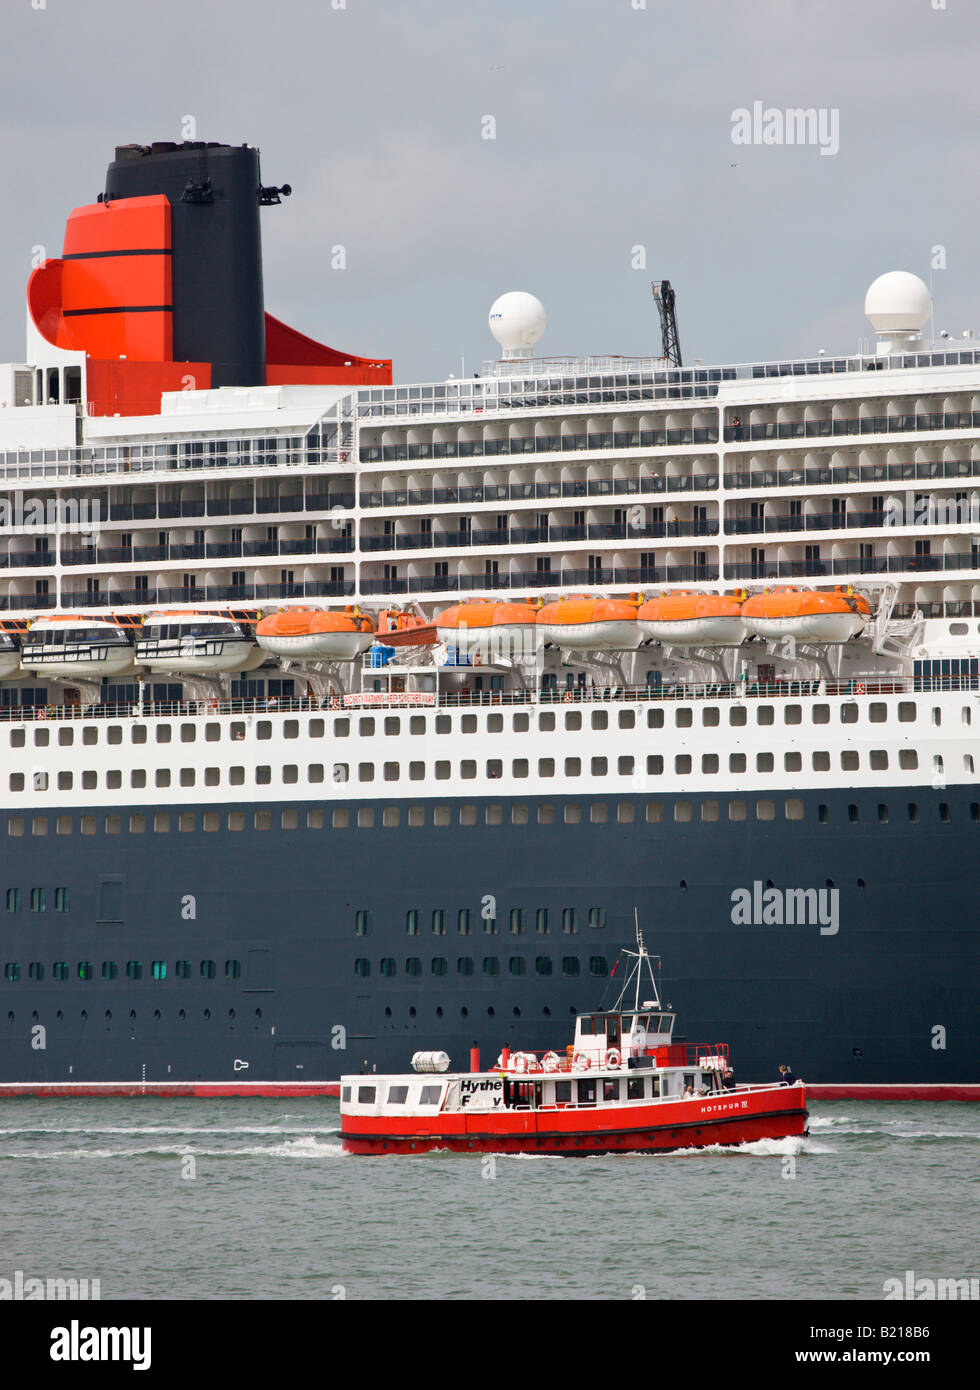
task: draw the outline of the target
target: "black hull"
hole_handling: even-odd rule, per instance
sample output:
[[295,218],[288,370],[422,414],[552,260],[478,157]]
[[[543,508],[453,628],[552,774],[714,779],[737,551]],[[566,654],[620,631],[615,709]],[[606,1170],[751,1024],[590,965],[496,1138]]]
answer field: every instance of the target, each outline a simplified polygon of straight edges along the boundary
[[[510,802],[499,798],[505,824],[486,825],[486,801],[475,801],[475,825],[459,825],[459,801],[449,802],[452,824],[435,827],[430,801],[424,826],[408,825],[408,802],[375,802],[374,828],[307,829],[307,810],[331,812],[319,802],[297,802],[299,829],[279,829],[280,806],[274,806],[271,830],[251,829],[254,806],[216,805],[221,830],[202,830],[204,807],[195,807],[195,830],[180,833],[174,806],[169,834],[154,834],[149,808],[146,833],[105,832],[106,811],[96,812],[96,835],[65,834],[40,836],[4,837],[3,882],[21,889],[19,909],[3,911],[0,1081],[227,1080],[314,1081],[360,1070],[403,1071],[416,1048],[443,1048],[464,1067],[474,1043],[491,1062],[501,1047],[560,1050],[571,1040],[574,1013],[615,998],[619,984],[591,971],[634,943],[634,905],[649,949],[663,960],[662,998],[678,1011],[678,1035],[692,1042],[728,1041],[739,1080],[767,1080],[784,1061],[809,1082],[937,1085],[980,1081],[975,843],[980,827],[968,788],[803,792],[803,820],[744,821],[710,820],[675,821],[668,796],[662,822],[647,824],[639,797],[635,822],[618,824],[613,800],[608,823],[565,823],[558,798],[554,824],[538,824],[532,799],[527,824],[510,824]],[[783,888],[837,888],[839,927],[734,924],[731,894],[757,882]],[[496,899],[497,933],[487,933],[481,913],[488,896]],[[70,910],[53,911],[56,887],[70,889]],[[244,811],[249,829],[228,831],[228,813]],[[456,931],[460,908],[471,910],[471,935]],[[445,910],[445,935],[432,933],[432,910]],[[33,887],[45,889],[45,911],[30,910]],[[524,908],[523,934],[512,934],[510,912]],[[549,909],[549,934],[536,931],[538,907]],[[566,908],[577,913],[577,933],[561,929]],[[406,933],[406,913],[419,911],[419,935]],[[400,810],[398,827],[382,825],[382,809]],[[103,961],[118,962],[119,978],[102,980]],[[356,913],[369,913],[369,932],[356,935]],[[127,961],[143,966],[138,982],[126,978]],[[31,961],[44,965],[44,981],[28,978]],[[81,961],[92,962],[93,979],[77,978]],[[191,978],[178,978],[176,961],[190,961]],[[167,964],[166,979],[151,978],[155,960]],[[380,975],[382,958],[395,961],[394,977]],[[551,976],[537,974],[538,958],[552,960]],[[225,977],[226,962],[240,962],[241,977]],[[215,979],[201,978],[204,961],[215,961]],[[53,978],[54,962],[67,964],[68,979]],[[473,961],[471,976],[458,973],[460,956]],[[370,963],[370,976],[355,974],[357,960]],[[408,958],[419,962],[419,975],[405,974]],[[511,960],[524,960],[524,974],[511,974]],[[588,924],[597,907],[608,925]]]

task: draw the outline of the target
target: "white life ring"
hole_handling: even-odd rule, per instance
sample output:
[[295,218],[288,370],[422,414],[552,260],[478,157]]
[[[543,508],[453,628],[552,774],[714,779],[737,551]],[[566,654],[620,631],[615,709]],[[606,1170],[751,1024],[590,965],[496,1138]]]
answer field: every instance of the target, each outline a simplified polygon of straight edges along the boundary
[[558,1056],[553,1050],[544,1055],[542,1059],[542,1066],[544,1071],[550,1073],[560,1071],[560,1061]]
[[515,1053],[512,1059],[513,1069],[519,1073],[523,1073],[528,1070],[529,1060],[524,1052]]
[[605,1060],[608,1067],[619,1067],[621,1064],[621,1053],[614,1048],[607,1051]]
[[580,1051],[574,1054],[572,1061],[572,1065],[573,1069],[584,1070],[588,1070],[591,1065],[591,1060],[585,1053]]

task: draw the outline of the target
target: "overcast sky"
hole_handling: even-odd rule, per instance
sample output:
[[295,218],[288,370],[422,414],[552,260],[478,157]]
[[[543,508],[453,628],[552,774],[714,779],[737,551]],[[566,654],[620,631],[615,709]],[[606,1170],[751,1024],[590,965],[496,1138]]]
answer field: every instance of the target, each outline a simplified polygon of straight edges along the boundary
[[[203,0],[42,0],[3,0],[0,99],[5,214],[0,225],[0,360],[23,355],[24,289],[35,244],[58,256],[69,209],[95,200],[116,144],[182,138],[182,118],[195,118],[198,138],[258,145],[265,182],[293,184],[292,198],[263,212],[266,308],[305,332],[345,351],[393,357],[396,381],[437,379],[496,355],[485,317],[492,299],[508,289],[527,289],[543,299],[550,321],[538,353],[659,353],[659,330],[649,280],[667,278],[674,284],[684,361],[737,361],[854,349],[871,334],[863,314],[864,289],[882,271],[906,268],[929,278],[931,248],[945,246],[947,269],[934,271],[937,330],[980,329],[977,246],[980,223],[980,27],[977,0],[860,0],[607,0],[345,0]],[[767,108],[815,107],[839,112],[839,153],[823,156],[818,146],[733,145],[732,112],[759,101]],[[346,250],[347,269],[331,270],[330,247]],[[636,245],[645,248],[646,269],[633,269]],[[496,139],[483,138],[492,116]]]

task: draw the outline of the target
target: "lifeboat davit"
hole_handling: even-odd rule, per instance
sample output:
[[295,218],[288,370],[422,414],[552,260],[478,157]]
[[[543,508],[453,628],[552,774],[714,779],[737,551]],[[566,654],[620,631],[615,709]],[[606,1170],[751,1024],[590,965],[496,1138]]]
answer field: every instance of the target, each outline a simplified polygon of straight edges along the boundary
[[810,642],[836,644],[849,641],[860,633],[871,616],[870,604],[862,595],[838,588],[833,590],[810,590],[788,587],[752,596],[742,606],[742,616],[748,631],[752,634],[770,640],[789,636]]
[[571,595],[544,606],[537,612],[537,624],[542,640],[566,649],[631,650],[637,647],[644,638],[636,618],[640,602],[639,598],[609,599],[586,595]]
[[538,610],[530,604],[515,602],[502,602],[492,599],[467,601],[444,610],[436,617],[436,629],[439,640],[455,648],[462,654],[483,653],[489,648],[504,657],[533,652],[543,639],[537,628]]
[[641,631],[646,638],[677,646],[737,646],[744,640],[745,625],[742,619],[742,600],[733,596],[681,591],[676,591],[648,600],[640,607],[637,616]]
[[262,619],[256,627],[256,639],[263,650],[278,656],[298,660],[320,660],[353,661],[370,646],[375,636],[373,620],[358,609],[349,607],[340,613],[315,609],[291,608]]
[[33,622],[23,641],[21,660],[24,670],[39,676],[86,678],[134,674],[137,668],[132,640],[128,631],[113,620],[75,616],[49,615]]
[[193,674],[242,672],[256,669],[266,658],[247,625],[228,613],[179,610],[149,613],[136,637],[135,654],[139,664],[156,673]]

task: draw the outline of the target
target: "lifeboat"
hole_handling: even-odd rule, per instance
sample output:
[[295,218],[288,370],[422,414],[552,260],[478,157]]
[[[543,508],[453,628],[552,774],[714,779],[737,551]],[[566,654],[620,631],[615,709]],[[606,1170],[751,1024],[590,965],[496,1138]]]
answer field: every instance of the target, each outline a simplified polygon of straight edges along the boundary
[[344,611],[334,612],[317,609],[291,608],[262,619],[256,627],[256,638],[263,651],[295,660],[321,660],[352,661],[370,646],[375,636],[373,620],[355,607],[348,607]]
[[770,640],[788,636],[817,643],[839,644],[849,641],[860,633],[871,616],[870,604],[862,595],[839,588],[832,590],[810,590],[788,587],[752,596],[742,605],[742,616],[749,633]]
[[737,646],[745,637],[745,625],[742,619],[742,599],[733,596],[679,591],[648,600],[640,608],[637,615],[640,628],[645,637],[675,646]]
[[385,645],[405,647],[434,645],[437,640],[435,625],[416,613],[393,609],[381,610],[378,619],[378,635],[384,637]]
[[266,659],[265,654],[257,644],[247,623],[230,613],[182,611],[151,612],[136,636],[135,650],[136,660],[152,672],[183,674],[225,673],[254,670]]
[[587,595],[570,595],[542,607],[537,614],[537,627],[542,640],[567,649],[634,650],[644,638],[636,618],[640,602],[639,598],[609,599]]
[[110,618],[85,618],[78,616],[53,615],[40,618],[33,622],[24,638],[20,659],[25,671],[41,676],[85,678],[113,677],[134,674],[137,668],[132,637],[125,627]]
[[436,629],[439,640],[455,648],[462,654],[482,653],[489,647],[503,655],[532,652],[543,639],[537,628],[537,609],[529,603],[501,602],[495,599],[483,600],[477,599],[445,609],[436,617]]
[[0,621],[0,680],[15,678],[23,675],[21,660],[21,647],[24,634],[27,628],[26,620],[15,620]]

